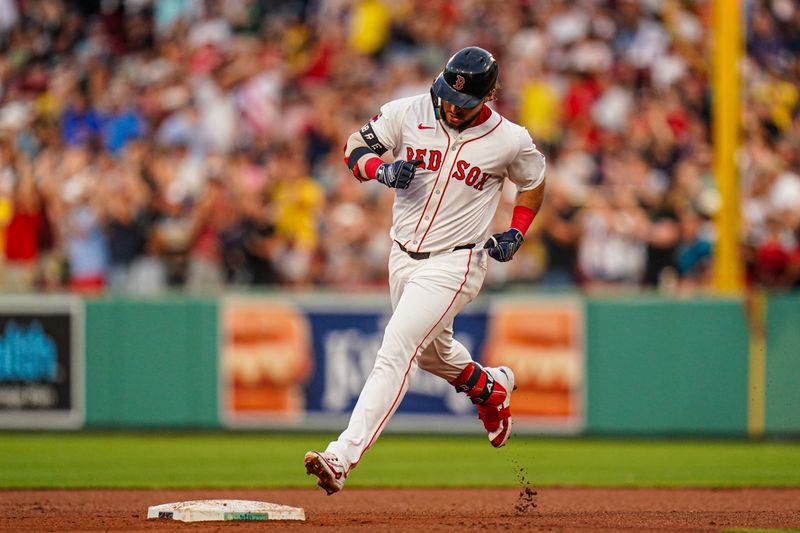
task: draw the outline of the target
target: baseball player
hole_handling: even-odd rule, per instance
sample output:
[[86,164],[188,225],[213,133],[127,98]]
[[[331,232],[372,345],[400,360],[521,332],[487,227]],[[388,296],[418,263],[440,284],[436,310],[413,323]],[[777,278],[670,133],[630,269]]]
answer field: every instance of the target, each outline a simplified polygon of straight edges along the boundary
[[[512,259],[543,201],[545,160],[524,128],[511,122],[485,104],[495,98],[498,64],[490,53],[478,47],[466,47],[452,56],[428,93],[385,103],[378,115],[349,137],[345,150],[345,163],[359,182],[375,181],[396,190],[390,235],[394,242],[389,259],[389,282],[393,312],[375,362],[343,433],[322,452],[308,451],[303,459],[307,471],[329,495],[341,490],[348,475],[380,434],[401,402],[418,367],[447,380],[474,403],[493,447],[503,446],[511,433],[510,397],[516,380],[510,367],[482,368],[453,336],[453,321],[458,312],[478,294],[487,272],[488,257],[504,262]],[[490,228],[505,179],[511,179],[518,191],[509,230],[489,236]]]

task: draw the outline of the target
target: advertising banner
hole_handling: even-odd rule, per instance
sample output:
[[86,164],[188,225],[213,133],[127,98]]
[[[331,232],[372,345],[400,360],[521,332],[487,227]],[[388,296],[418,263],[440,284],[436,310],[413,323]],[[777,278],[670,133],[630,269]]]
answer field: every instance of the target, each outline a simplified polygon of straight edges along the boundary
[[226,298],[221,304],[220,386],[221,418],[224,424],[231,426],[273,424],[284,425],[296,423],[303,419],[306,403],[303,386],[312,370],[313,363],[308,318],[292,304],[267,299]]
[[[307,408],[310,419],[318,422],[333,421],[337,429],[343,429],[349,415],[372,368],[383,337],[384,328],[390,317],[389,309],[369,310],[309,310],[308,315],[312,328],[315,371],[307,387]],[[452,386],[444,380],[420,369],[411,377],[409,388],[390,424],[390,429],[435,431],[462,430],[469,431],[480,425],[474,418],[474,408],[463,394],[458,394]],[[482,311],[463,313],[457,317],[454,325],[455,337],[472,353],[480,353],[486,329],[486,314]]]
[[582,301],[565,298],[552,299],[500,300],[491,307],[487,338],[482,354],[482,361],[489,366],[507,365],[515,371],[517,390],[513,393],[512,410],[516,431],[550,431],[562,433],[576,433],[583,429],[585,422],[585,349],[584,336],[585,324]]
[[[222,306],[221,412],[223,423],[229,427],[289,427],[342,430],[372,368],[390,315],[388,305],[379,302],[367,303],[343,299],[324,305],[312,301],[290,304],[268,299],[229,299]],[[560,305],[534,306],[528,311],[542,328],[559,327],[555,333],[544,336],[544,330],[519,337],[503,328],[509,308],[495,305],[490,312],[479,305],[464,311],[455,319],[454,336],[480,361],[486,364],[509,364],[518,374],[520,398],[514,397],[513,410],[523,432],[578,432],[583,424],[583,387],[582,313],[579,305]],[[386,431],[483,432],[474,408],[467,398],[444,380],[419,369],[411,379],[409,389]]]
[[0,298],[0,428],[80,428],[84,422],[83,309],[80,299],[64,297],[6,297]]

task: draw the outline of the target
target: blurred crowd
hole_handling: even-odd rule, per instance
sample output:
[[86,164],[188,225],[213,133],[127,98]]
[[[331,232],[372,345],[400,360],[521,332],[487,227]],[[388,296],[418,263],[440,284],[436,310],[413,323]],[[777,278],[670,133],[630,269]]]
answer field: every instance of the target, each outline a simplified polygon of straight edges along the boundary
[[[359,288],[385,284],[392,190],[354,180],[341,159],[344,141],[388,100],[426,91],[453,51],[474,43],[493,52],[500,63],[500,93],[494,107],[526,128],[548,159],[546,202],[518,256],[508,264],[492,263],[487,283],[498,288],[514,283],[553,287],[657,287],[665,291],[708,287],[715,233],[713,218],[721,203],[713,175],[710,123],[711,1],[696,0],[157,0],[0,0],[0,284],[6,290],[152,293],[176,288],[193,291],[252,286]],[[741,66],[745,107],[740,151],[741,249],[749,283],[775,288],[800,287],[800,8],[794,0],[753,0],[746,3],[746,55]],[[515,190],[507,188],[495,221],[497,231],[508,225]]]

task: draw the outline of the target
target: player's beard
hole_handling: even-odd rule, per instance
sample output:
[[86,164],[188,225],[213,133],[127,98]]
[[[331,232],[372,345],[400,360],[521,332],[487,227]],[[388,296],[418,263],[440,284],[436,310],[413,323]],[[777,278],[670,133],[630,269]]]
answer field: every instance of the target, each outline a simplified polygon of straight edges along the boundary
[[459,131],[459,132],[463,131],[471,125],[477,118],[480,114],[482,108],[483,102],[473,109],[474,113],[466,120],[464,120],[458,124],[454,124],[448,120],[448,114],[445,109],[443,105],[440,105],[440,114],[444,122],[450,127]]

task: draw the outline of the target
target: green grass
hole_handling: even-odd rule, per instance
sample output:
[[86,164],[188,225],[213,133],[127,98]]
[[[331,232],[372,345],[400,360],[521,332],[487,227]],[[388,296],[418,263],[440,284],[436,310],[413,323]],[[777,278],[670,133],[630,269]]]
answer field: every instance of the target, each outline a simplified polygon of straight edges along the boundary
[[[483,437],[431,437],[386,435],[381,438],[351,475],[347,486],[518,486],[521,476],[535,486],[674,486],[717,487],[758,486],[800,486],[800,443],[757,443],[738,441],[561,439],[516,437],[504,449],[494,450]],[[87,433],[0,433],[0,488],[107,487],[276,487],[313,486],[303,470],[302,457],[306,450],[324,448],[333,435],[242,433]]]

